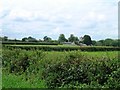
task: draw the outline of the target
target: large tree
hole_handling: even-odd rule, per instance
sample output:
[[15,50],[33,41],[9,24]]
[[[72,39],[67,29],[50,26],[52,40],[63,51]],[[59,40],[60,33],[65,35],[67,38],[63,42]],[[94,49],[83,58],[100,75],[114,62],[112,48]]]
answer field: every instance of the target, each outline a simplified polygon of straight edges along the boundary
[[3,39],[3,41],[8,41],[8,37],[6,36],[4,36]]
[[79,41],[78,37],[75,37],[72,33],[68,39],[69,42],[74,42]]
[[112,42],[112,46],[119,46],[119,44],[118,40],[113,40]]
[[50,37],[46,36],[42,39],[44,39],[44,41],[48,42],[52,40]]
[[66,39],[64,34],[60,34],[59,38],[58,39],[59,42],[66,42],[68,40]]
[[92,43],[91,37],[88,35],[84,35],[83,39],[83,43],[87,45],[91,45]]
[[28,39],[29,38],[26,37],[22,38],[22,41],[27,41]]
[[105,46],[112,46],[112,44],[113,40],[109,38],[105,39],[104,42]]
[[94,40],[92,40],[92,45],[96,45],[96,41]]
[[98,41],[94,44],[97,46],[102,46],[103,45],[102,42]]
[[34,38],[30,36],[28,38],[26,37],[22,38],[22,41],[32,42],[36,42],[38,41]]
[[34,38],[30,36],[28,38],[29,43],[30,42],[36,42],[38,41]]

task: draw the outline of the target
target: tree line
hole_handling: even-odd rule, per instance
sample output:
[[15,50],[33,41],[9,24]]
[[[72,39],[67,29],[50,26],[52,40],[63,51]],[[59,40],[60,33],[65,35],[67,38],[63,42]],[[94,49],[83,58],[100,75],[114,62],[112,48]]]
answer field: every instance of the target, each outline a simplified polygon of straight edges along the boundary
[[58,38],[58,40],[54,40],[50,37],[46,36],[43,37],[43,41],[42,39],[39,39],[39,40],[35,38],[30,36],[28,37],[24,37],[20,40],[16,39],[9,39],[7,36],[1,37],[0,38],[1,41],[6,41],[11,42],[9,41],[20,42],[56,42],[60,43],[65,42],[69,42],[74,43],[78,45],[83,44],[87,45],[100,46],[119,46],[120,44],[119,43],[120,39],[114,39],[108,38],[104,40],[97,40],[99,41],[93,40],[91,39],[90,35],[84,35],[83,37],[79,37],[79,38],[73,34],[70,34],[69,38],[66,38],[64,34],[60,34]]

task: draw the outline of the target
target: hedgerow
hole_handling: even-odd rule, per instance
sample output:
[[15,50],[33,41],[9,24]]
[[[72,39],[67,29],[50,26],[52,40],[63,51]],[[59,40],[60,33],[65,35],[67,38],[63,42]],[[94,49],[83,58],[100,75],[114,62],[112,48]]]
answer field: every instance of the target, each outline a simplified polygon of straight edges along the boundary
[[88,51],[119,51],[120,49],[120,47],[116,47],[102,46],[85,46],[87,47],[81,46],[82,47],[78,46],[64,46],[60,45],[62,46],[56,46],[58,45],[54,46],[44,45],[46,46],[42,45],[44,46],[36,46],[22,45],[23,46],[19,45],[7,45],[6,47],[10,49],[16,49],[16,48],[28,50],[36,49],[37,51],[37,49],[45,51],[70,51],[75,50]]
[[[114,88],[119,87],[120,83],[119,78],[116,82],[116,80],[120,73],[119,74],[118,69],[120,69],[120,61],[118,64],[118,60],[109,60],[109,58],[105,59],[107,60],[102,60],[102,56],[100,60],[95,60],[93,61],[94,58],[89,58],[83,55],[76,56],[79,54],[70,53],[68,59],[63,62],[62,62],[55,64],[50,65],[47,69],[45,69],[44,73],[44,77],[48,86],[48,87],[53,88],[60,88],[58,87],[65,88],[83,88],[81,87],[88,88],[100,88],[104,87],[107,88],[109,87]],[[113,79],[115,83],[112,83],[112,80],[109,78],[111,78]],[[113,76],[113,72],[117,72],[114,74]],[[95,84],[93,87],[93,83]],[[112,84],[114,85],[111,85]]]
[[4,45],[8,44],[6,45],[58,45],[60,43],[56,42],[18,42],[12,41],[14,42],[6,41],[2,41],[3,46]]
[[80,51],[68,51],[60,52],[56,54],[53,54],[56,52],[46,52],[36,49],[29,50],[21,49],[20,48],[14,49],[12,47],[12,50],[7,48],[5,49],[4,47],[3,51],[2,62],[3,71],[4,70],[9,73],[11,73],[17,75],[21,75],[19,74],[25,75],[25,80],[31,82],[36,82],[33,80],[38,80],[37,82],[44,80],[48,88],[119,88],[120,86],[120,78],[119,80],[120,72],[120,61],[117,56],[113,57],[112,58],[107,56],[101,55],[101,56],[96,58],[96,56],[91,56],[85,53],[83,53]]

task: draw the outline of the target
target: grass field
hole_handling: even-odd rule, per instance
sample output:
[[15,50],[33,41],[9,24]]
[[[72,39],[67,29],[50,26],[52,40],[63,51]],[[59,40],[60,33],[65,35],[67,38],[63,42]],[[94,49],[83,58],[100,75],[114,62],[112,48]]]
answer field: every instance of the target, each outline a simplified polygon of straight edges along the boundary
[[3,69],[2,80],[2,87],[5,88],[118,88],[120,85],[120,78],[119,80],[120,72],[120,61],[118,58],[118,51],[110,51],[88,52],[84,51],[84,52],[78,50],[76,51],[64,51],[60,52],[56,51],[51,51],[31,50],[17,49],[13,49],[3,48],[2,54],[3,52],[2,65]]
[[18,75],[12,74],[5,72],[3,72],[2,79],[2,87],[5,88],[46,88],[45,82],[42,80],[37,79],[37,76],[36,79],[32,80],[33,81],[27,80],[26,81],[25,75]]

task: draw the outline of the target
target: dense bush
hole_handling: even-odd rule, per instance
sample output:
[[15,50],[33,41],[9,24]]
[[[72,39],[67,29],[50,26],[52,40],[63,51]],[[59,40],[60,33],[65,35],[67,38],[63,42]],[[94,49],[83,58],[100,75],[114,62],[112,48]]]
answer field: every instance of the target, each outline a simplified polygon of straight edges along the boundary
[[29,71],[29,72],[34,70],[35,72],[35,69],[38,65],[40,60],[43,58],[44,54],[43,55],[42,51],[34,50],[30,52],[25,50],[17,49],[11,50],[5,49],[7,50],[3,50],[2,59],[2,66],[6,68],[8,70],[9,70],[10,73],[14,73],[12,72],[16,73],[20,72],[21,73],[27,71],[25,70]]
[[20,74],[25,75],[25,80],[26,80],[33,83],[36,82],[33,80],[37,80],[37,82],[44,80],[47,85],[48,88],[119,88],[120,84],[120,78],[119,80],[120,72],[120,62],[118,59],[117,55],[111,58],[111,57],[102,55],[98,57],[96,56],[86,54],[88,53],[83,53],[79,51],[75,51],[65,52],[67,51],[61,52],[47,52],[41,51],[37,49],[33,49],[29,51],[28,50],[24,50],[19,48],[15,49],[5,49],[4,47],[2,57],[3,70],[9,71],[7,72],[10,73],[18,75]]
[[[108,58],[102,60],[102,56],[100,60],[99,59],[95,61],[95,60],[93,61],[94,58],[90,58],[85,56],[81,54],[75,53],[70,53],[68,56],[67,60],[63,61],[65,62],[61,62],[54,64],[53,64],[46,68],[43,75],[45,80],[48,86],[48,87],[53,88],[60,88],[58,87],[65,88],[98,88],[109,88],[107,87],[114,88],[118,88],[120,84],[120,80],[119,79],[117,80],[118,77],[120,73],[120,62],[117,61],[119,60],[111,60]],[[111,81],[114,80],[113,82]]]

